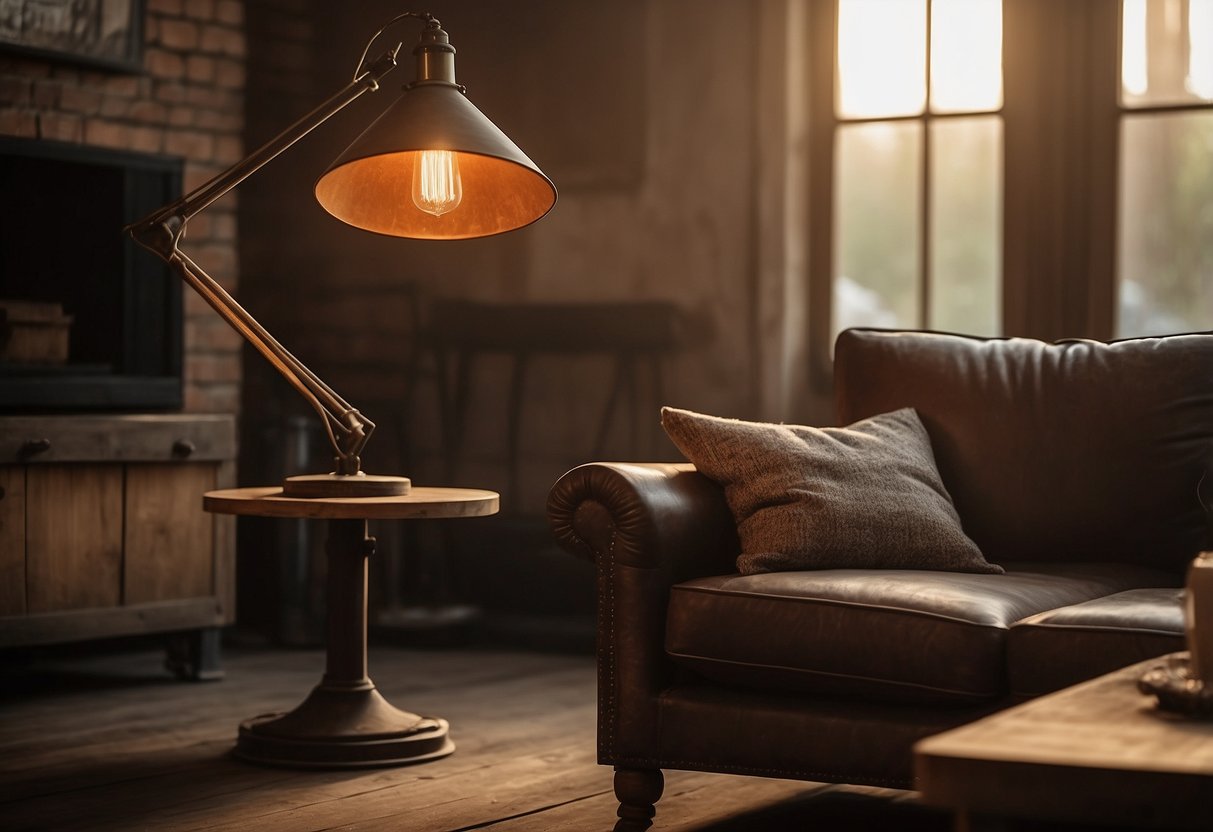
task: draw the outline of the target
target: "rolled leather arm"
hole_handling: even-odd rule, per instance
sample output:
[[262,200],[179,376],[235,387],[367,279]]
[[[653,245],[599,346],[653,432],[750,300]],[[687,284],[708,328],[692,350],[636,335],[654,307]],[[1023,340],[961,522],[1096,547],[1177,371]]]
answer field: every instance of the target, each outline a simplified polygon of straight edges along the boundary
[[642,568],[668,570],[673,581],[734,571],[739,548],[735,526],[721,487],[686,463],[614,463],[596,462],[574,468],[558,480],[548,496],[548,515],[556,539],[568,552],[596,561],[608,555],[616,564]]
[[551,488],[547,509],[556,538],[570,552],[596,561],[598,577],[599,762],[629,768],[656,768],[661,758],[659,716],[661,692],[677,677],[677,670],[664,651],[664,638],[670,585],[695,577],[733,572],[739,548],[735,527],[721,488],[687,464],[653,463],[591,463],[569,471]]

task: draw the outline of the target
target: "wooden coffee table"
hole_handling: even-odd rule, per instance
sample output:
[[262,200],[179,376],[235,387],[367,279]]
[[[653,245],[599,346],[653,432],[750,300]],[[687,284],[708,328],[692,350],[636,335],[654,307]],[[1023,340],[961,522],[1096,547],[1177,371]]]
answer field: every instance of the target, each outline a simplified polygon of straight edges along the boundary
[[1157,710],[1154,698],[1139,692],[1135,684],[1147,668],[1161,661],[1157,659],[1134,665],[926,739],[915,745],[916,781],[925,803],[955,810],[957,830],[1014,828],[1017,819],[1107,824],[1119,827],[1194,830],[1213,829],[1213,722],[1188,719]]

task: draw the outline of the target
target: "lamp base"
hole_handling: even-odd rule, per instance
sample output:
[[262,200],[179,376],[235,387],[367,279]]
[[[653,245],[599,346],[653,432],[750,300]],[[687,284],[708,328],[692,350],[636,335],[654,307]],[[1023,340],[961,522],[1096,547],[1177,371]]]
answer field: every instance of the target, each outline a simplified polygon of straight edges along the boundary
[[358,474],[351,475],[331,474],[302,475],[290,477],[284,481],[282,496],[286,497],[307,499],[328,498],[358,498],[398,496],[407,495],[411,489],[411,480],[405,477]]
[[445,757],[454,751],[447,720],[421,716],[396,709],[366,680],[364,685],[321,684],[294,710],[288,713],[259,716],[241,723],[234,753],[239,758],[266,765],[306,768],[352,768],[407,765]]

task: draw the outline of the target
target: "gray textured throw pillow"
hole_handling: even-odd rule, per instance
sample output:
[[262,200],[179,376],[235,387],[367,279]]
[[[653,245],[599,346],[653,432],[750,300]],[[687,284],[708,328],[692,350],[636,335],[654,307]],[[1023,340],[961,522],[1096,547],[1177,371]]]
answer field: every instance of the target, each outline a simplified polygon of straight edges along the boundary
[[662,409],[662,425],[675,444],[702,473],[721,484],[737,525],[742,548],[737,567],[742,574],[812,569],[851,568],[925,569],[978,573],[1003,573],[1003,568],[987,562],[974,542],[964,532],[951,499],[938,474],[929,438],[915,410],[907,408],[865,419],[844,428],[820,428],[725,419],[667,407]]

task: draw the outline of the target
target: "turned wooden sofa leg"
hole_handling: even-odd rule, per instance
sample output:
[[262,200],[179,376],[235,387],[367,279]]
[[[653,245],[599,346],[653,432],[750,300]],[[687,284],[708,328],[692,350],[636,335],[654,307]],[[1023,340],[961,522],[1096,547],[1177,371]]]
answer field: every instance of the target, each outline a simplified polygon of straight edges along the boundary
[[614,790],[619,803],[618,814],[619,819],[614,828],[614,832],[643,832],[651,826],[655,811],[655,805],[663,793],[664,779],[660,769],[638,769],[615,767]]

